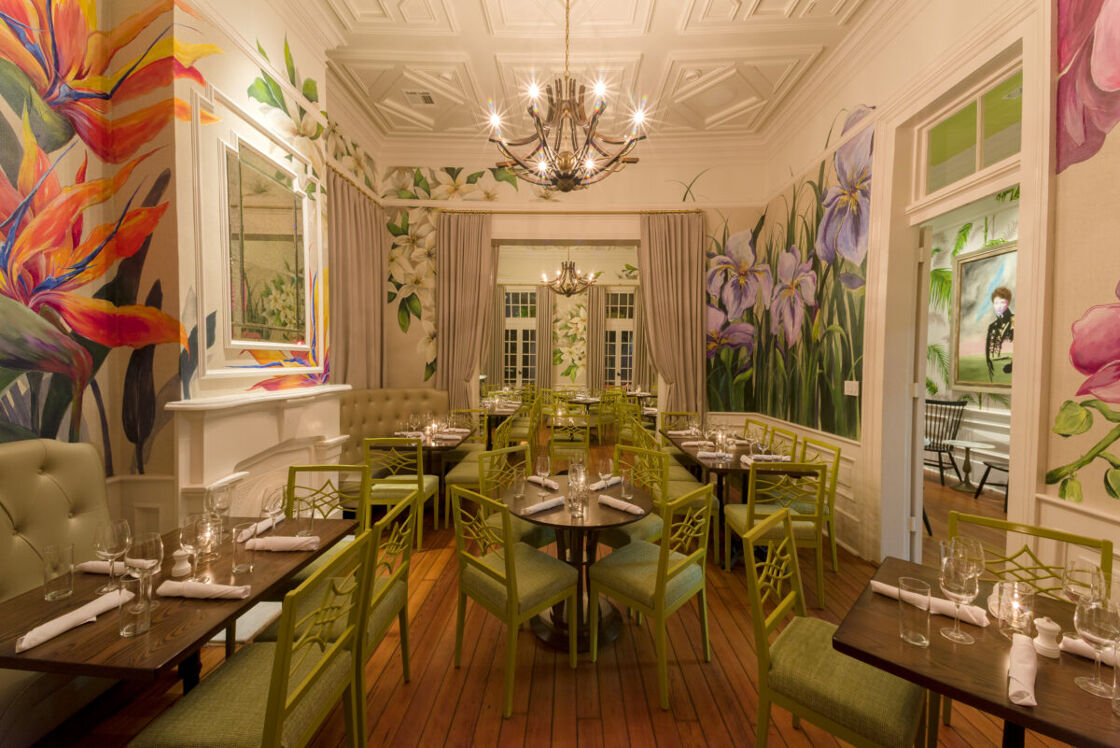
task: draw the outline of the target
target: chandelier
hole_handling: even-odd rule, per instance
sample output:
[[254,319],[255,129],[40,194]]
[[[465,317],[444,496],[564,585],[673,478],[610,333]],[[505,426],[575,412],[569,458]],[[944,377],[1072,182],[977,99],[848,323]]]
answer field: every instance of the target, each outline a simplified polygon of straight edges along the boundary
[[617,138],[600,135],[595,129],[606,108],[606,85],[600,80],[592,88],[595,105],[589,118],[585,106],[587,86],[580,84],[577,91],[576,81],[569,76],[570,0],[565,0],[565,27],[564,76],[546,87],[547,113],[542,121],[539,103],[542,91],[534,81],[528,89],[530,104],[528,112],[533,122],[534,134],[521,138],[509,139],[502,136],[500,115],[491,107],[490,122],[492,133],[489,139],[508,160],[497,162],[497,166],[511,170],[517,177],[530,183],[564,192],[584,188],[601,180],[629,164],[637,163],[638,158],[629,155],[646,135],[640,132],[645,122],[645,112],[641,106],[632,114],[632,128],[626,137]]
[[568,297],[581,293],[594,283],[598,274],[594,272],[585,274],[575,268],[575,262],[569,259],[561,262],[561,269],[556,271],[555,277],[550,280],[542,273],[542,283],[548,286],[556,293]]

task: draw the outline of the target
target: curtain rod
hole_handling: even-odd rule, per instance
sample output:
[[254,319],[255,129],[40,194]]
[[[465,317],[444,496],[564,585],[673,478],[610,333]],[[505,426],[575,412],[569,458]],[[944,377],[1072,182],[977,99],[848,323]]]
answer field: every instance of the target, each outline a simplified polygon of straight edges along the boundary
[[382,200],[374,191],[364,184],[357,181],[352,175],[336,164],[333,159],[328,159],[325,164],[339,176],[356,188],[365,196],[380,207],[384,208]]

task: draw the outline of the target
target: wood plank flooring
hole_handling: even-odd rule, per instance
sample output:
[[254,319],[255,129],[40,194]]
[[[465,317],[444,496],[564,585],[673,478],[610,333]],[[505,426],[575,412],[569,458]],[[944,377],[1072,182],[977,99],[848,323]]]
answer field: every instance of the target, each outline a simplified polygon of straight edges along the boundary
[[[415,555],[410,584],[411,683],[403,683],[398,631],[395,624],[367,665],[368,744],[372,746],[625,746],[737,746],[753,744],[757,709],[757,666],[742,563],[727,574],[710,557],[707,569],[712,662],[704,663],[696,604],[687,605],[669,621],[670,711],[659,709],[653,637],[647,626],[628,620],[618,641],[601,649],[597,664],[584,654],[575,672],[568,668],[566,654],[546,649],[526,627],[519,633],[513,716],[501,719],[504,633],[500,624],[481,608],[468,602],[462,668],[453,668],[455,603],[457,583],[451,530],[430,528],[429,516],[424,550]],[[122,745],[181,694],[181,686],[171,680],[137,689],[121,703],[99,702],[52,735],[49,742],[70,745]],[[802,573],[810,614],[837,623],[872,575],[874,566],[840,550],[840,573],[826,572],[824,609],[816,609],[812,555],[803,553]],[[928,481],[926,499],[935,535],[924,543],[926,559],[936,558],[936,539],[944,537],[949,509],[1000,516],[1003,495],[989,494],[977,501]],[[974,709],[954,703],[952,726],[941,725],[940,746],[994,746],[1000,743],[1002,722]],[[788,712],[773,708],[769,743],[776,746],[837,746],[834,737],[804,722],[795,730]],[[337,709],[313,743],[331,748],[345,744],[341,711]],[[206,672],[221,664],[221,647],[207,647],[203,659]],[[1060,743],[1028,733],[1028,746],[1052,746]]]

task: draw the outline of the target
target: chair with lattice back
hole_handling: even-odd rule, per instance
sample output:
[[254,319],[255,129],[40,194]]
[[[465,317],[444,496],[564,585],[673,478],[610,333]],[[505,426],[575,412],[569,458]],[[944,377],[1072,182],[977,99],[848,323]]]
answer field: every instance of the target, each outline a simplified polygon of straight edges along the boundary
[[[478,464],[479,493],[496,501],[504,501],[504,495],[518,479],[528,479],[530,466],[528,462],[529,450],[526,444],[481,452]],[[518,517],[510,517],[511,525],[516,540],[541,548],[555,541],[555,532],[551,529],[540,526]]]
[[742,435],[744,439],[752,439],[761,444],[767,444],[769,433],[769,426],[766,422],[748,417],[744,421],[744,425]]
[[563,460],[569,463],[574,459],[581,459],[586,464],[590,450],[590,436],[589,415],[575,413],[552,416],[549,422],[549,433],[548,444],[549,456],[553,463],[554,472],[558,460]]
[[835,517],[835,507],[841,451],[840,447],[818,439],[806,437],[802,440],[799,461],[805,463],[820,463],[826,467],[825,510],[824,527],[828,534],[833,572],[838,571],[838,558]]
[[[656,507],[668,494],[668,456],[656,449],[616,445],[613,459],[615,475],[620,476],[632,485],[648,492],[653,497]],[[638,521],[604,530],[599,537],[600,542],[613,548],[619,548],[636,541],[656,541],[662,534],[662,520],[659,512],[651,512]]]
[[[423,519],[424,506],[430,499],[434,505],[439,489],[438,476],[425,474],[421,441],[416,438],[367,438],[362,441],[365,464],[370,468],[371,481],[370,500],[371,505],[394,506],[401,501],[412,496],[414,488],[421,490],[417,509],[416,545],[418,550],[422,545]],[[438,506],[434,511],[434,525],[438,530]]]
[[777,426],[771,426],[768,433],[767,442],[768,450],[773,454],[784,455],[788,456],[792,459],[796,458],[796,452],[799,438],[797,433],[792,430]]

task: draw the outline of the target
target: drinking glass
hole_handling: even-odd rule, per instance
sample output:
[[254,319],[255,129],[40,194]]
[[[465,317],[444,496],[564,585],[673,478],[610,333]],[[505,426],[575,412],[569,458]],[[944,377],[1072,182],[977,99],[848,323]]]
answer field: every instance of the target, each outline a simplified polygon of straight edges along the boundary
[[[1072,559],[1064,568],[1062,578],[1062,591],[1067,600],[1076,606],[1079,600],[1084,597],[1095,598],[1104,597],[1105,591],[1103,572],[1098,565],[1084,559]],[[1076,637],[1075,631],[1063,631],[1063,636]]]
[[277,486],[267,490],[262,500],[261,515],[271,520],[270,529],[275,526],[285,512],[286,486]]
[[187,519],[179,528],[179,547],[186,552],[191,562],[191,574],[186,581],[205,581],[197,575],[198,551],[198,525],[201,519],[201,515],[189,515]]
[[44,599],[48,601],[60,600],[72,596],[73,589],[74,563],[73,565],[74,548],[73,543],[43,546],[41,553],[43,562],[44,590]]
[[600,480],[604,482],[611,478],[613,473],[613,462],[612,458],[608,456],[600,457],[598,464],[598,473]]
[[970,603],[978,593],[978,572],[965,547],[955,541],[961,538],[957,538],[950,542],[942,541],[939,580],[941,591],[955,604],[954,626],[940,628],[941,635],[953,642],[964,645],[973,644],[975,640],[972,636],[960,630],[960,605]]
[[139,535],[134,540],[127,557],[127,563],[130,575],[143,579],[146,586],[146,594],[150,601],[150,607],[155,608],[159,604],[152,594],[152,577],[160,572],[164,556],[164,547],[161,535],[156,532],[147,532]]
[[150,629],[151,615],[151,608],[147,585],[143,576],[138,578],[122,577],[121,582],[121,590],[132,593],[130,598],[126,600],[122,594],[119,604],[119,635],[127,638],[145,633]]
[[930,602],[931,592],[929,584],[922,580],[910,577],[900,577],[898,581],[899,593],[899,617],[900,637],[908,643],[920,647],[929,647],[929,636]]
[[1030,637],[1033,618],[1034,587],[1026,582],[1007,581],[996,584],[998,605],[997,609],[999,632],[1011,640],[1016,632]]
[[622,499],[629,502],[633,497],[633,491],[634,487],[631,478],[624,476],[620,488],[620,494]]
[[228,517],[231,505],[232,494],[231,487],[227,485],[208,489],[205,496],[205,508],[219,519],[220,525],[217,538],[218,543],[221,543],[228,523]]
[[232,570],[233,575],[252,573],[254,565],[254,553],[247,543],[255,537],[257,527],[255,522],[237,524],[233,529],[233,547]]
[[1120,635],[1120,602],[1100,598],[1081,597],[1078,601],[1074,617],[1074,622],[1077,632],[1084,641],[1093,647],[1095,655],[1095,672],[1092,678],[1084,676],[1075,678],[1075,682],[1080,688],[1093,695],[1111,699],[1114,695],[1112,685],[1101,680],[1100,675],[1100,663],[1102,651],[1114,643]]
[[547,479],[551,472],[551,464],[549,456],[543,453],[537,456],[535,463],[535,473],[537,477],[541,479],[542,485],[538,496],[543,497],[548,493],[548,489],[542,484]]
[[519,501],[525,496],[526,480],[524,473],[519,472],[514,479],[512,485],[512,493],[515,501]]
[[99,523],[95,529],[94,536],[94,549],[97,556],[101,559],[109,562],[110,577],[109,582],[97,589],[94,594],[105,594],[119,588],[119,584],[115,579],[115,561],[125,555],[131,544],[131,530],[127,520],[113,520]]
[[293,497],[293,512],[300,518],[299,527],[295,535],[302,537],[309,537],[315,535],[316,505],[316,499],[314,494],[309,494],[305,496],[297,496]]

